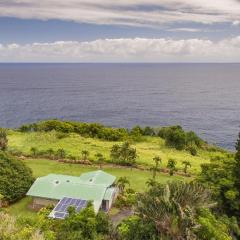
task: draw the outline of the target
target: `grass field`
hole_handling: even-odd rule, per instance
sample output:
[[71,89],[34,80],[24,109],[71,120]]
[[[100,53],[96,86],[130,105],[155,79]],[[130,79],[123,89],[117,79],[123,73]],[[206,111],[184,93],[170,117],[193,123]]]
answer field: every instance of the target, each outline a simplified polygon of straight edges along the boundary
[[[28,159],[24,160],[25,164],[31,168],[33,172],[34,177],[44,176],[50,173],[62,174],[78,176],[85,172],[96,170],[99,168],[97,167],[90,166],[72,164],[60,163],[56,161],[43,159]],[[132,170],[127,168],[123,168],[103,167],[103,170],[117,177],[125,176],[129,179],[130,183],[130,187],[131,187],[137,191],[144,191],[146,188],[146,182],[151,176],[151,172],[134,169]],[[32,202],[30,197],[26,197],[10,206],[8,210],[12,214],[16,216],[21,216],[32,217],[36,216],[36,213],[28,209],[28,205]],[[183,180],[184,178],[179,176],[175,176],[171,177],[169,175],[160,173],[162,174],[158,174],[156,180],[160,182],[164,183],[170,180]]]
[[[82,150],[86,150],[89,151],[91,160],[95,160],[95,153],[102,153],[106,159],[110,159],[110,151],[113,144],[120,143],[118,142],[110,142],[97,139],[81,137],[80,135],[75,134],[71,134],[63,138],[59,138],[57,132],[39,132],[23,133],[11,130],[8,132],[9,146],[10,149],[20,151],[29,155],[31,147],[35,147],[40,151],[45,151],[51,148],[56,151],[57,149],[62,148],[70,155],[74,156],[80,159]],[[165,146],[164,140],[158,137],[144,137],[143,141],[132,144],[137,150],[138,157],[137,162],[138,164],[153,165],[153,157],[159,155],[163,161],[163,167],[166,167],[167,162],[170,158],[174,158],[177,162],[177,168],[182,169],[183,167],[182,162],[188,160],[193,167],[189,170],[193,173],[199,172],[201,163],[208,163],[212,157],[220,156],[224,154],[223,152],[219,151],[211,152],[209,151],[199,150],[197,156],[192,156],[188,151],[179,151]]]

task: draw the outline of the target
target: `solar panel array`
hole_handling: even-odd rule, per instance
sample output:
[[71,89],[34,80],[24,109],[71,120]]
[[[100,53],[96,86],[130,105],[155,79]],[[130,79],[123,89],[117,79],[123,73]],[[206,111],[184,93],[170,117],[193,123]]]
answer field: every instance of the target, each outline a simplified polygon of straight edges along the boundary
[[68,208],[71,206],[75,207],[75,211],[77,212],[81,212],[79,211],[87,206],[87,202],[86,200],[70,198],[66,197],[62,198],[64,199],[61,199],[50,214],[49,216],[58,219],[65,219],[68,215]]

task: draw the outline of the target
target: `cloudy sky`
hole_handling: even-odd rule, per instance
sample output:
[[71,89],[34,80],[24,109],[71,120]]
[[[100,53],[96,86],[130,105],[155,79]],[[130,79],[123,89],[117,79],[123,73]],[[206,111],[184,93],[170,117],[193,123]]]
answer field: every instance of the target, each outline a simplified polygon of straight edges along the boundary
[[240,0],[121,0],[117,1],[107,0],[0,0],[0,62],[7,62],[240,62]]

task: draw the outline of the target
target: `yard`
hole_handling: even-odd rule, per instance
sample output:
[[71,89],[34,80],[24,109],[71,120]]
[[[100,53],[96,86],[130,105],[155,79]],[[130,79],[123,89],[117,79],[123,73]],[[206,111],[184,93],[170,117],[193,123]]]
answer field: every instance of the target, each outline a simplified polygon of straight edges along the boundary
[[[25,164],[31,168],[33,172],[34,177],[38,177],[46,175],[52,173],[78,176],[85,172],[92,171],[98,169],[98,167],[89,166],[73,164],[60,163],[56,161],[43,159],[28,159],[24,160]],[[130,182],[130,186],[137,191],[144,191],[146,188],[146,181],[152,176],[151,172],[134,169],[132,170],[128,168],[123,168],[103,167],[103,170],[109,173],[118,177],[126,176]],[[26,197],[9,207],[9,212],[16,216],[23,216],[34,217],[36,213],[28,209],[28,206],[31,202],[31,198]],[[176,176],[170,177],[169,175],[160,173],[162,174],[158,174],[156,180],[163,183],[175,179],[180,179],[178,180],[185,179],[180,176]]]

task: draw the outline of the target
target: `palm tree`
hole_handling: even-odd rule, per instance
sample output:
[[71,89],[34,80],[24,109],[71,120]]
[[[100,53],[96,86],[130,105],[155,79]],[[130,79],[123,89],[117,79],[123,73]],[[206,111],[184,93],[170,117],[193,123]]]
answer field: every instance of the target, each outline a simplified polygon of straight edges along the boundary
[[104,156],[100,153],[96,153],[98,154],[95,154],[95,156],[97,159],[97,161],[99,164],[100,169],[102,169],[102,165],[105,160]]
[[84,163],[87,159],[89,155],[89,152],[87,150],[83,150],[82,153],[82,157],[84,161]]
[[125,189],[126,185],[130,185],[130,183],[128,179],[126,178],[128,177],[120,177],[117,181],[117,185],[119,189],[120,192],[123,193]]
[[196,238],[194,231],[198,226],[196,222],[197,209],[204,207],[211,207],[212,205],[210,197],[210,192],[201,185],[195,182],[190,183],[179,181],[172,181],[166,184],[154,183],[153,187],[150,188],[148,192],[139,194],[137,201],[136,212],[140,217],[146,221],[154,224],[159,234],[159,239],[192,240]]
[[54,154],[54,150],[51,148],[46,151],[50,159],[53,159]]
[[57,152],[57,154],[58,158],[63,159],[65,158],[66,154],[65,150],[61,148],[62,149],[58,149]]
[[155,161],[155,166],[150,169],[153,171],[153,179],[157,178],[156,177],[156,174],[158,170],[159,164],[160,163],[162,162],[161,158],[159,156],[155,156],[153,159],[154,163]]
[[169,173],[171,177],[177,169],[176,168],[176,161],[173,159],[169,159],[168,161],[167,168],[169,169]]
[[31,147],[30,151],[33,157],[36,157],[37,153],[37,148],[33,147]]
[[188,166],[189,167],[191,167],[191,163],[188,161],[183,161],[182,164],[184,165],[184,169],[183,170],[186,175],[187,173]]
[[156,185],[154,184],[158,184],[157,183],[153,178],[151,178],[147,180],[146,184],[148,187],[152,187]]

